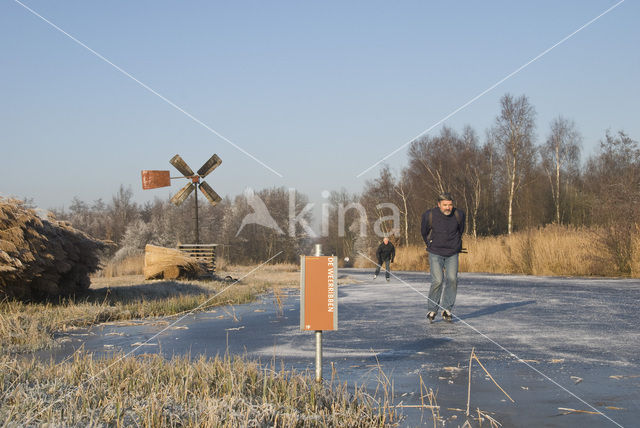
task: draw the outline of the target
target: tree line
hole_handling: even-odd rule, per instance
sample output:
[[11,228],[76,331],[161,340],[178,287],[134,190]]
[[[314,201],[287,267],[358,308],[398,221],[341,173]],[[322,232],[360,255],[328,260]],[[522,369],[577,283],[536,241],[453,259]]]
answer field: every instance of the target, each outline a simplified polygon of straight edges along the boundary
[[[556,117],[543,132],[543,140],[536,139],[536,110],[525,95],[517,97],[507,94],[500,99],[500,110],[492,126],[482,139],[469,125],[460,132],[444,126],[438,135],[421,137],[409,146],[407,165],[395,174],[387,167],[381,168],[378,177],[366,183],[361,194],[350,196],[365,205],[370,224],[388,214],[375,208],[379,200],[389,201],[400,208],[401,220],[399,225],[389,225],[389,231],[400,245],[423,245],[420,229],[421,213],[436,205],[437,194],[447,191],[453,195],[456,206],[466,212],[466,232],[474,237],[500,235],[544,226],[551,223],[573,227],[587,227],[601,230],[601,242],[594,242],[594,249],[604,246],[620,256],[623,265],[630,257],[633,235],[639,233],[640,215],[640,146],[623,131],[605,131],[598,148],[585,162],[581,162],[582,137],[574,122],[562,116]],[[348,236],[345,242],[334,245],[333,250],[342,255],[341,244],[347,254],[352,244]],[[370,235],[360,248],[373,248],[379,238]],[[349,199],[348,194],[335,197]],[[628,267],[621,267],[621,271],[628,271]]]
[[[543,226],[552,223],[574,227],[595,227],[604,229],[601,245],[614,246],[620,254],[631,250],[631,238],[640,222],[640,146],[623,131],[605,131],[596,152],[581,163],[582,137],[574,122],[562,116],[557,116],[537,138],[536,110],[527,97],[505,94],[500,100],[499,111],[492,126],[481,136],[468,125],[459,131],[444,126],[438,135],[421,137],[410,144],[406,165],[395,174],[387,165],[381,168],[377,177],[366,182],[361,192],[352,194],[344,190],[332,191],[323,210],[323,221],[317,237],[312,236],[302,223],[312,221],[311,213],[304,209],[310,199],[302,193],[284,188],[263,189],[256,192],[280,230],[253,223],[243,225],[243,219],[254,211],[247,194],[224,198],[216,207],[200,204],[200,241],[221,244],[222,253],[229,261],[240,263],[263,261],[279,253],[278,260],[296,262],[299,254],[308,253],[314,242],[323,243],[327,252],[353,259],[358,252],[374,247],[379,239],[373,227],[391,236],[397,245],[422,245],[420,222],[422,212],[434,206],[438,194],[447,190],[454,196],[456,206],[466,211],[466,232],[473,236],[494,236]],[[53,210],[57,218],[70,221],[74,226],[98,238],[112,240],[118,244],[121,255],[140,250],[147,243],[168,246],[194,241],[193,218],[194,212],[191,199],[179,207],[160,199],[142,204],[134,203],[132,190],[121,187],[108,203],[99,200],[89,204],[74,198],[68,209]],[[289,233],[291,208],[302,217],[294,226],[295,233]],[[397,208],[398,218],[391,222],[389,203]]]
[[[139,253],[147,243],[171,248],[182,243],[195,243],[195,215],[193,195],[178,208],[169,201],[156,198],[152,201],[139,204],[134,201],[133,191],[121,185],[110,201],[97,200],[90,204],[74,198],[68,209],[53,209],[52,214],[56,219],[69,221],[73,226],[93,236],[116,243],[114,256],[120,259]],[[255,195],[263,201],[275,222],[284,228],[279,232],[255,223],[242,224],[245,217],[254,212],[245,193],[234,198],[226,197],[215,206],[199,202],[199,239],[201,243],[216,243],[220,245],[218,253],[234,263],[249,263],[261,261],[277,256],[276,261],[294,261],[302,254],[310,251],[312,241],[300,224],[296,225],[293,235],[288,233],[287,224],[290,200],[295,198],[294,212],[301,213],[308,202],[308,197],[298,192],[283,188],[271,188],[256,191]],[[304,211],[304,221],[311,223],[311,214]]]

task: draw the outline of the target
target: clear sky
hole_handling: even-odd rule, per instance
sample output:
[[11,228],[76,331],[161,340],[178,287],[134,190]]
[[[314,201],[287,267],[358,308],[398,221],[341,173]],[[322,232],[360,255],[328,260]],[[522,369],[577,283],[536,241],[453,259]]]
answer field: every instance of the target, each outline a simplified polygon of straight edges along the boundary
[[[32,197],[41,208],[67,208],[74,195],[87,202],[102,198],[107,202],[121,184],[132,187],[137,202],[168,196],[180,188],[177,182],[170,188],[142,191],[140,173],[144,169],[172,169],[168,160],[178,152],[194,170],[216,152],[224,162],[207,180],[220,195],[238,195],[247,187],[292,186],[320,203],[322,190],[360,191],[365,181],[378,175],[377,168],[357,178],[361,172],[617,3],[609,0],[551,1],[366,1],[101,1],[21,1],[27,6],[283,176],[280,177],[12,0],[0,0],[0,196]],[[584,138],[584,158],[593,152],[607,129],[627,131],[635,140],[640,139],[639,109],[640,89],[640,5],[627,0],[444,122],[457,130],[469,123],[483,139],[499,111],[499,99],[503,94],[527,95],[537,111],[537,142],[545,140],[551,119],[561,114],[575,121]],[[406,148],[385,161],[396,171],[406,164]]]

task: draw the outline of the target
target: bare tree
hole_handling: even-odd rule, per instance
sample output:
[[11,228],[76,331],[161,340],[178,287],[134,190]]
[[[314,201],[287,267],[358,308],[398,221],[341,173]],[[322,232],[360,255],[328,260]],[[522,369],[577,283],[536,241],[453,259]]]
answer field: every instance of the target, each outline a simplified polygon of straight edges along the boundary
[[430,191],[428,195],[424,195],[429,201],[434,200],[433,196],[451,189],[451,182],[458,173],[457,167],[457,159],[462,147],[460,139],[454,130],[445,126],[441,130],[440,135],[433,137],[426,136],[412,143],[409,150],[409,173],[416,182],[420,183],[421,187]]
[[421,207],[421,212],[427,208],[432,207],[437,195],[443,192],[452,192],[456,198],[456,205],[466,212],[467,229],[476,235],[478,234],[478,221],[483,194],[483,189],[491,187],[485,185],[489,175],[488,159],[483,148],[478,145],[478,139],[474,130],[466,125],[461,136],[450,128],[444,126],[439,136],[425,137],[413,143],[409,151],[409,164],[403,176],[403,182],[408,182],[413,189],[420,189],[413,192],[408,199],[408,206]]
[[286,261],[296,263],[300,254],[306,254],[310,245],[310,238],[303,227],[301,222],[293,223],[290,217],[290,209],[293,208],[293,214],[298,215],[307,223],[311,223],[312,219],[311,213],[305,209],[308,203],[308,197],[304,194],[281,187],[274,187],[255,192],[255,194],[265,206],[268,216],[276,223],[272,226],[259,224],[249,219],[248,215],[254,213],[254,208],[248,203],[247,194],[235,197],[234,208],[225,211],[234,218],[224,220],[226,232],[234,235],[225,237],[229,247],[228,255],[232,262],[260,262],[279,254],[277,262]]
[[501,113],[496,119],[492,132],[498,145],[502,159],[507,190],[507,230],[510,235],[513,230],[513,212],[514,202],[522,184],[526,170],[534,161],[535,149],[533,144],[535,123],[535,110],[525,95],[515,98],[511,94],[506,94],[501,99]]
[[119,244],[129,223],[136,219],[138,212],[137,204],[133,200],[133,192],[130,187],[126,188],[121,184],[118,191],[112,198],[112,202],[109,208],[109,215],[111,222],[111,234],[108,238]]
[[402,203],[402,208],[400,212],[404,217],[403,227],[404,237],[404,245],[409,245],[409,223],[408,216],[409,218],[408,200],[410,191],[409,190],[410,185],[408,181],[405,177],[406,174],[403,174],[403,177],[394,185],[394,190],[399,197]]
[[363,239],[359,242],[366,242],[369,248],[376,246],[380,239],[380,234],[391,237],[393,242],[395,240],[394,236],[398,235],[400,231],[399,225],[389,218],[389,209],[392,208],[392,212],[401,204],[399,195],[396,191],[397,181],[389,168],[386,164],[380,171],[379,175],[376,179],[367,181],[365,185],[359,201],[366,211],[368,221],[371,226],[370,230],[374,232]]
[[607,130],[605,138],[601,143],[599,152],[589,159],[585,173],[585,188],[591,196],[591,219],[593,223],[602,226],[603,234],[601,238],[604,248],[609,250],[616,261],[618,271],[628,275],[631,271],[632,237],[640,224],[640,144],[621,131],[613,135]]
[[321,236],[317,241],[323,245],[323,249],[328,253],[336,254],[341,261],[348,257],[350,260],[354,260],[357,255],[355,244],[357,240],[362,234],[363,227],[366,232],[367,223],[366,214],[364,215],[357,209],[358,195],[349,193],[346,189],[343,188],[339,191],[332,191],[328,197],[327,202],[323,203],[322,221],[322,229]]
[[486,162],[481,149],[478,145],[476,133],[470,126],[466,126],[463,133],[462,140],[465,155],[461,157],[462,166],[464,167],[463,181],[463,185],[459,192],[463,195],[466,211],[466,221],[472,223],[466,225],[466,230],[470,230],[474,237],[477,237],[478,227],[477,223],[483,188],[483,177],[487,168]]
[[581,137],[575,126],[574,122],[560,116],[552,121],[551,125],[550,134],[541,150],[542,163],[550,183],[551,191],[555,210],[554,213],[554,220],[556,224],[561,224],[561,207],[562,197],[561,193],[564,182],[566,176],[576,176],[579,168],[579,164]]
[[[367,181],[360,201],[367,211],[368,219],[371,223],[379,221],[385,216],[379,205],[382,203],[395,203],[397,200],[397,195],[394,189],[396,185],[396,180],[387,164],[381,168],[379,176],[376,179]],[[390,235],[393,231],[391,226],[383,222],[381,225],[382,232]],[[374,242],[378,241],[376,236],[372,237]]]

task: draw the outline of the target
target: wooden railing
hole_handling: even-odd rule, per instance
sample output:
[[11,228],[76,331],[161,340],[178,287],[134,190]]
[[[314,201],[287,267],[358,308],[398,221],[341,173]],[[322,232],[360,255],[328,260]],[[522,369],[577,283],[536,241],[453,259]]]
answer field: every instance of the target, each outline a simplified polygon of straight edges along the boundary
[[178,245],[178,249],[201,262],[206,266],[208,272],[213,276],[215,272],[216,254],[216,248],[219,244],[184,244]]

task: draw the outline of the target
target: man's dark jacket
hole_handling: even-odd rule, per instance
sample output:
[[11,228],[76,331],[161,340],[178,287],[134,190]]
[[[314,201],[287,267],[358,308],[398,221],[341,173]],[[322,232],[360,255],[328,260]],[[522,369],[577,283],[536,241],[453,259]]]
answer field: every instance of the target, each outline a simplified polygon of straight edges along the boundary
[[[442,213],[438,206],[426,211],[422,216],[421,234],[427,246],[427,250],[431,253],[442,256],[447,257],[454,255],[460,252],[462,248],[462,236],[464,232],[465,222],[465,215],[463,211],[453,208],[452,212],[448,216]],[[429,214],[431,211],[431,224],[429,224]],[[454,215],[457,210],[458,216]]]
[[395,247],[390,241],[386,244],[383,242],[380,244],[376,252],[376,255],[379,262],[389,260],[393,262],[395,255]]

